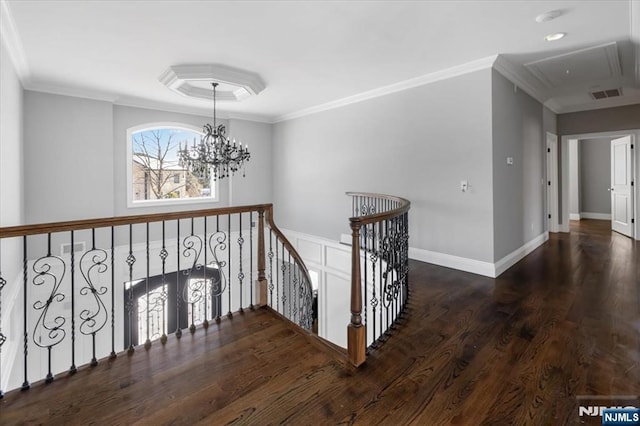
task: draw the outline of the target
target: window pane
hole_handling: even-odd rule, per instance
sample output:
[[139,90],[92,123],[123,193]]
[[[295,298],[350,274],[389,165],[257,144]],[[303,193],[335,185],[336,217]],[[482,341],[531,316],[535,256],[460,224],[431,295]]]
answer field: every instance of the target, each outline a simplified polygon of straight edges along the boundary
[[164,127],[135,132],[131,134],[131,153],[132,201],[155,200],[187,199],[208,198],[215,197],[215,192],[210,180],[202,180],[192,174],[180,165],[177,154],[181,145],[197,143],[201,137],[199,133],[184,129]]

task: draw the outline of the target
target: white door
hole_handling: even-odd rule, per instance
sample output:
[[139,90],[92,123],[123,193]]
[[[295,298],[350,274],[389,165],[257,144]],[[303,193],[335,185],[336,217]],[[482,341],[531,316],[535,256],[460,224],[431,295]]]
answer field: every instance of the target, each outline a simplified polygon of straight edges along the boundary
[[632,162],[631,135],[611,140],[611,198],[612,230],[627,236],[632,236],[633,201]]

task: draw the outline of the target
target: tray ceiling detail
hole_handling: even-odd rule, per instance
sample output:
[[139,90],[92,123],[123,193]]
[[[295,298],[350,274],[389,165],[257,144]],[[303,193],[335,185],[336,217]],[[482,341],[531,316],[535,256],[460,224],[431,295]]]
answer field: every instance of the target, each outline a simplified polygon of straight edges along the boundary
[[542,59],[524,64],[528,70],[549,88],[556,88],[566,86],[575,86],[588,82],[599,81],[618,77],[622,75],[618,50],[616,42],[613,42]]
[[159,77],[159,81],[175,92],[188,97],[211,100],[212,95],[211,82],[220,82],[217,92],[217,100],[222,101],[238,102],[258,94],[265,89],[266,85],[258,74],[220,64],[184,64],[171,66]]

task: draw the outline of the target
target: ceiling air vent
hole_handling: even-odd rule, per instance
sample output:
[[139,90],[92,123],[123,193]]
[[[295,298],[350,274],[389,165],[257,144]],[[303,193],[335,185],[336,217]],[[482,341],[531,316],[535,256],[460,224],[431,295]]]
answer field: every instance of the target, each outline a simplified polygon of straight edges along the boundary
[[622,95],[621,89],[609,89],[605,90],[597,91],[590,92],[591,97],[596,100],[604,99],[614,97],[618,97]]

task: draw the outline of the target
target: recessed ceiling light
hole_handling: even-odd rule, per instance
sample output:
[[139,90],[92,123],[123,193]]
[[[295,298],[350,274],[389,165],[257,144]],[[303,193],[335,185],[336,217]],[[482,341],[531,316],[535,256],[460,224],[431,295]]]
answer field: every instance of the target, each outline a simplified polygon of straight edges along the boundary
[[556,33],[550,34],[544,37],[545,40],[548,41],[554,41],[559,40],[566,36],[566,33],[562,32],[558,32],[560,33]]
[[560,10],[553,10],[536,16],[535,21],[539,23],[546,22],[550,21],[562,15],[564,11]]

